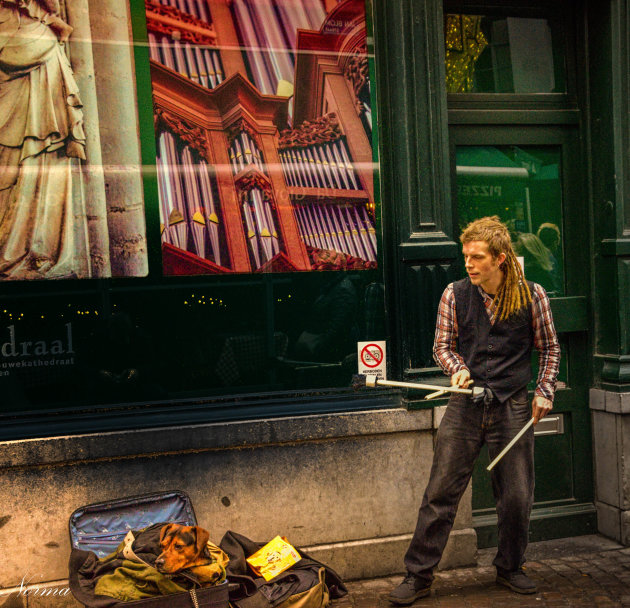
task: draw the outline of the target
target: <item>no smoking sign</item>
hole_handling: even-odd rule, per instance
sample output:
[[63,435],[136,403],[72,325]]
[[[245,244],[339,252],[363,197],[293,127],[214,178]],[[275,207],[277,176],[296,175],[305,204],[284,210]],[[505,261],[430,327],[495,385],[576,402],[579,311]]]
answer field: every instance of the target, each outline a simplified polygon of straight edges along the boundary
[[371,341],[369,342],[358,342],[358,373],[364,375],[371,375],[376,376],[381,379],[386,379],[386,341]]

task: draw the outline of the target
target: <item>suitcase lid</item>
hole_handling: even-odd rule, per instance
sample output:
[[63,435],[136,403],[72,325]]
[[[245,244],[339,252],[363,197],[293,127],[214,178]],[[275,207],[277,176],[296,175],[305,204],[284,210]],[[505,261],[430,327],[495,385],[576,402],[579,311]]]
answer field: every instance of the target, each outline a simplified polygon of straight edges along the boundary
[[87,505],[74,510],[69,520],[69,528],[71,544],[73,548],[95,552],[99,559],[114,551],[123,540],[129,530],[138,530],[160,522],[178,523],[184,525],[197,525],[196,517],[189,497],[184,491],[172,491],[134,496]]

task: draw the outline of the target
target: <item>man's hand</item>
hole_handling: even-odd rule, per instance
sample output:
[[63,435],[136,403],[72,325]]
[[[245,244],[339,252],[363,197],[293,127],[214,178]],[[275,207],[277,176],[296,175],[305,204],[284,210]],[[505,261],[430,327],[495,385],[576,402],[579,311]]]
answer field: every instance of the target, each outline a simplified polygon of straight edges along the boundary
[[451,377],[451,386],[456,386],[462,388],[468,388],[470,381],[470,374],[469,370],[464,368],[455,373]]
[[534,419],[534,425],[538,424],[538,421],[547,415],[551,410],[553,406],[553,402],[541,396],[536,395],[532,402],[532,415]]

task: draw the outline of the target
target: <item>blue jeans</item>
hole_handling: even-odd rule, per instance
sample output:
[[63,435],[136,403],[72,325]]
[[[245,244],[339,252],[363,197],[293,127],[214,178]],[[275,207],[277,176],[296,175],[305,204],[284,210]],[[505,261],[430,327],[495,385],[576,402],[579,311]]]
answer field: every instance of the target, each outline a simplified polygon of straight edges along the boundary
[[[433,568],[438,564],[452,527],[459,501],[471,477],[474,463],[485,441],[491,460],[501,451],[531,417],[531,407],[525,387],[503,404],[494,399],[487,403],[475,404],[469,397],[459,394],[452,395],[438,431],[430,477],[419,512],[416,529],[405,557],[407,571],[430,583],[433,578]],[[530,427],[526,433],[492,470],[491,477],[498,517],[498,550],[493,563],[500,570],[511,572],[516,570],[522,565],[528,540],[528,531],[534,491],[534,430]]]

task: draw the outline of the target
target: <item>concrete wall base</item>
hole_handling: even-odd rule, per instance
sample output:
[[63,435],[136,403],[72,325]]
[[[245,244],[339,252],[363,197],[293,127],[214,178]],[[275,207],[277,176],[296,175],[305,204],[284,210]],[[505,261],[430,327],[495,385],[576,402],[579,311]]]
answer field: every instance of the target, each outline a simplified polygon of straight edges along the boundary
[[596,502],[598,522],[598,530],[603,534],[625,545],[630,545],[630,394],[596,389],[590,389],[590,407],[592,411]]
[[[145,493],[178,489],[189,493],[200,525],[210,530],[210,538],[217,544],[228,529],[260,542],[280,534],[334,568],[345,580],[381,576],[402,572],[404,555],[413,529],[431,465],[436,422],[431,410],[393,409],[221,423],[5,442],[0,442],[0,546],[4,548],[0,588],[17,602],[26,598],[17,592],[23,579],[33,585],[66,580],[69,553],[68,518],[74,510],[87,504]],[[470,487],[462,499],[441,567],[475,565],[476,538],[472,523]],[[33,594],[27,608],[44,604],[48,608],[67,607],[67,598]]]
[[595,505],[597,510],[598,531],[602,534],[617,541],[626,546],[630,546],[630,510],[625,511],[602,502],[596,501]]
[[[403,558],[412,537],[411,533],[392,537],[340,543],[304,548],[310,555],[323,563],[330,564],[344,580],[354,580],[405,573]],[[477,547],[476,533],[472,527],[452,531],[438,568],[440,570],[476,565]]]

